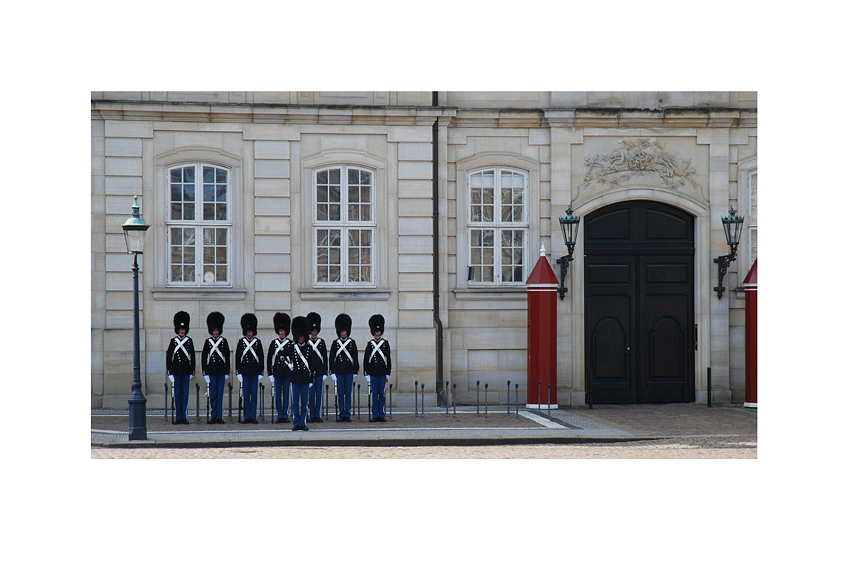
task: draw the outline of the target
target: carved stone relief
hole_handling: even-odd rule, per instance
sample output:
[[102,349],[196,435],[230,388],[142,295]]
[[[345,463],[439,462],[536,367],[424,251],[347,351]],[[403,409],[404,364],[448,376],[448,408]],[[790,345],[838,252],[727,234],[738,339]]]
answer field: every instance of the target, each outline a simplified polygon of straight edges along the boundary
[[684,188],[699,193],[703,189],[695,180],[696,170],[692,167],[690,159],[675,155],[666,151],[666,141],[662,146],[654,138],[618,139],[618,148],[608,154],[595,154],[585,159],[585,175],[582,189],[587,189],[594,185],[601,186],[619,186],[638,181],[645,182],[659,180],[669,189],[678,190]]

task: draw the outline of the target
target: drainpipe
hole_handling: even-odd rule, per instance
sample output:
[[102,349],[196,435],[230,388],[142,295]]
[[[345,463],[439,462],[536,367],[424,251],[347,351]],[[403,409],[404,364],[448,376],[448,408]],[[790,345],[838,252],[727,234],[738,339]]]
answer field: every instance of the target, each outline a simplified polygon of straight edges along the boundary
[[[438,174],[439,170],[438,133],[438,119],[435,118],[432,128],[432,150],[433,216],[433,291],[434,319],[436,327],[436,351],[437,355],[436,368],[436,383],[437,403],[442,404],[441,397],[448,405],[448,397],[443,392],[443,327],[439,314],[440,309],[439,294],[439,181]],[[432,107],[438,107],[438,92],[434,91],[432,95]]]

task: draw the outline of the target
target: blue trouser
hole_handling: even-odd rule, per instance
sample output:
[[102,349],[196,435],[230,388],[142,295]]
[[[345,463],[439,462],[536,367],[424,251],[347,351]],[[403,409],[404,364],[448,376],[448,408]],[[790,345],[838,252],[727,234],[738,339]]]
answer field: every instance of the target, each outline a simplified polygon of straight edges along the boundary
[[256,419],[257,411],[258,383],[258,376],[247,376],[243,375],[243,399],[244,419]]
[[210,375],[210,384],[209,384],[211,412],[211,418],[216,419],[223,419],[223,397],[225,384],[227,375]]
[[280,378],[275,375],[275,402],[277,406],[277,418],[279,419],[287,417],[289,412],[290,398],[290,380],[287,378]]
[[382,375],[380,376],[371,376],[370,381],[372,396],[372,418],[375,419],[385,417],[385,391],[387,380],[387,375]]
[[296,425],[306,426],[307,411],[309,392],[309,384],[301,384],[291,383],[292,393],[292,404],[293,424]]
[[340,417],[350,418],[351,412],[351,403],[354,374],[337,374],[337,389],[339,404],[339,413]]
[[175,412],[176,410],[175,420],[183,420],[187,419],[189,390],[191,375],[183,375],[185,376],[174,375],[175,382],[173,386],[175,402]]
[[324,376],[320,374],[309,387],[309,413],[311,419],[317,418],[321,418],[322,402],[322,387]]

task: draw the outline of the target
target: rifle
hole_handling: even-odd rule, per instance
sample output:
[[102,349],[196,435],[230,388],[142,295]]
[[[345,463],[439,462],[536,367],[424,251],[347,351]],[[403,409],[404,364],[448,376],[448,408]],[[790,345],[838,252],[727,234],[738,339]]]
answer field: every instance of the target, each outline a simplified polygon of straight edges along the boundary
[[275,413],[275,388],[274,379],[270,379],[271,387],[270,393],[271,405],[271,419],[274,419]]
[[243,401],[243,394],[242,390],[243,390],[242,384],[240,381],[239,387],[239,391],[238,396],[239,394],[238,405],[238,421],[240,424],[243,423],[242,415]]
[[206,402],[207,422],[209,425],[211,417],[210,410],[211,412],[210,399],[210,384],[207,384],[207,387],[205,395],[206,397]]
[[[175,413],[174,391],[174,385],[172,385],[171,392],[171,410],[172,424],[176,424],[175,420],[174,411]],[[166,391],[167,389],[167,385],[168,379],[166,379]],[[166,402],[167,404],[167,399]]]

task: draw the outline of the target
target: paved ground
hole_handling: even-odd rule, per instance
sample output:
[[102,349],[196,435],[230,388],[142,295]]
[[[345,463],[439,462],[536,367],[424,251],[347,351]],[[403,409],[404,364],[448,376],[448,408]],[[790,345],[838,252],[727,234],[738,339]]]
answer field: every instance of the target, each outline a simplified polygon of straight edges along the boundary
[[490,407],[487,412],[466,407],[446,416],[445,409],[429,408],[424,417],[408,412],[395,411],[391,423],[369,423],[365,411],[350,423],[336,423],[333,417],[321,424],[309,424],[310,432],[291,432],[291,424],[261,423],[257,425],[241,425],[235,421],[217,426],[206,425],[203,415],[199,424],[192,415],[190,425],[174,426],[159,413],[147,416],[148,442],[127,441],[127,417],[93,410],[91,458],[262,459],[296,458],[326,459],[569,459],[574,458],[661,459],[753,459],[757,457],[757,411],[736,406],[705,406],[693,404],[665,404],[660,405],[597,405],[591,410],[584,406],[555,410],[539,414],[521,408],[508,414],[506,406]]

